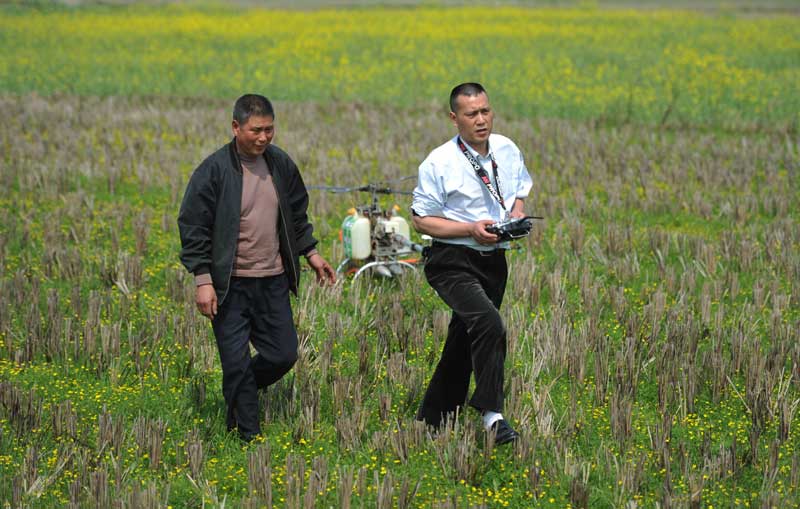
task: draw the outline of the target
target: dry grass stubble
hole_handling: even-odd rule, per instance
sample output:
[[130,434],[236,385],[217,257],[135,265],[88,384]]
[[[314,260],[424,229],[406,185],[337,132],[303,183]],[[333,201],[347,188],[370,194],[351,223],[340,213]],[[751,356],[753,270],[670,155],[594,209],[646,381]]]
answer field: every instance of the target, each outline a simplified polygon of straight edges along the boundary
[[[266,428],[287,430],[290,448],[278,453],[279,436],[248,450],[241,486],[210,466],[222,435],[209,407],[219,404],[217,354],[206,322],[193,311],[191,281],[177,264],[175,215],[189,172],[206,154],[228,140],[229,104],[200,100],[1,97],[3,159],[0,174],[0,282],[2,357],[0,412],[4,420],[0,454],[20,458],[0,490],[16,506],[47,496],[79,505],[145,507],[170,499],[171,486],[193,500],[223,501],[228,494],[254,507],[284,498],[288,507],[313,507],[318,498],[347,507],[366,496],[380,507],[422,502],[482,504],[453,482],[463,480],[481,489],[503,478],[497,462],[507,462],[523,483],[501,493],[515,501],[555,493],[579,508],[597,500],[697,507],[723,496],[719,489],[746,485],[750,502],[766,507],[796,499],[800,347],[797,198],[799,144],[792,135],[738,135],[612,127],[547,120],[499,119],[495,128],[521,145],[536,184],[527,208],[547,217],[509,258],[512,269],[503,311],[509,333],[506,413],[516,421],[524,439],[506,456],[485,445],[472,417],[456,419],[435,438],[412,419],[444,338],[448,313],[418,273],[390,285],[368,280],[323,289],[307,283],[295,306],[301,345],[296,370],[264,396]],[[278,145],[290,151],[308,183],[351,185],[411,175],[427,152],[452,134],[439,105],[407,109],[349,104],[278,104]],[[119,400],[109,409],[25,377],[24,372],[48,369],[63,373],[85,367],[111,393],[131,386],[143,398],[151,380],[175,388],[177,414],[160,419],[150,406],[135,412]],[[313,193],[310,211],[328,259],[340,256],[337,227],[346,209],[367,197]],[[391,468],[359,466],[358,457],[396,459]],[[61,461],[45,466],[41,450],[57,448]],[[304,442],[334,447],[309,456]],[[191,421],[198,414],[212,416],[208,424]]]

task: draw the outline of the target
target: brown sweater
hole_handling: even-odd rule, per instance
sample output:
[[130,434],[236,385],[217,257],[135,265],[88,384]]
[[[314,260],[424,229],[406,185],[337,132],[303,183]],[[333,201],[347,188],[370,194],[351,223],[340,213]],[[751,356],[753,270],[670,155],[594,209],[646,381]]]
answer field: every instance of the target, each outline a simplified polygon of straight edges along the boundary
[[284,271],[280,255],[277,231],[278,225],[278,196],[264,157],[251,158],[240,154],[243,172],[243,181],[240,228],[233,275],[237,277],[256,277],[275,276]]

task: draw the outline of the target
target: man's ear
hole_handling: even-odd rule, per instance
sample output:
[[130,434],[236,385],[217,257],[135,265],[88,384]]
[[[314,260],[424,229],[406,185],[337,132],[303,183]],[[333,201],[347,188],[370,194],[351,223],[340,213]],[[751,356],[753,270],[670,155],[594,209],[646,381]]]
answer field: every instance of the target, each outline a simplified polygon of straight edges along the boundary
[[232,131],[234,135],[234,136],[238,135],[239,128],[239,124],[236,119],[232,120]]
[[450,111],[449,113],[449,117],[454,124],[455,126],[456,122],[456,115],[454,112]]

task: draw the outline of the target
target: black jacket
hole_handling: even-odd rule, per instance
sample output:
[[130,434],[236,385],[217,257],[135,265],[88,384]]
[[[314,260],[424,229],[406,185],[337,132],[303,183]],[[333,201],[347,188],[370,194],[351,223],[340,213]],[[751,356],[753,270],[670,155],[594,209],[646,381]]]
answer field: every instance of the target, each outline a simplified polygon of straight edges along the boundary
[[[187,270],[196,275],[210,273],[217,294],[219,305],[223,302],[229,287],[239,235],[243,176],[235,139],[208,157],[197,167],[190,178],[181,204],[178,220],[182,247],[180,257]],[[315,247],[317,242],[313,236],[313,228],[307,218],[308,194],[297,167],[285,151],[269,144],[264,155],[274,183],[279,200],[278,233],[281,257],[291,290],[297,294],[300,272],[299,255],[305,254]]]

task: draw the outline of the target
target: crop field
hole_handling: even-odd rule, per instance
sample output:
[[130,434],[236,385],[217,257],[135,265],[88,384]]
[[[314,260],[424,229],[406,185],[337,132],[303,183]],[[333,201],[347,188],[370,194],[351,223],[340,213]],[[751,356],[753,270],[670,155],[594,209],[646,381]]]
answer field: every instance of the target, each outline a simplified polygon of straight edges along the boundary
[[304,11],[248,10],[132,7],[115,9],[33,11],[7,8],[0,19],[0,41],[5,52],[0,65],[0,80],[5,91],[105,95],[236,98],[247,81],[288,101],[362,101],[410,106],[443,99],[455,83],[476,79],[488,87],[496,104],[527,117],[586,118],[681,125],[783,127],[800,123],[800,66],[800,25],[797,16],[715,16],[686,11],[585,10],[502,8],[359,9]]
[[[11,507],[566,508],[800,507],[800,92],[800,25],[796,16],[736,11],[410,7],[288,11],[161,6],[50,8],[0,6],[0,388],[0,507]],[[264,435],[246,446],[226,430],[219,361],[210,323],[195,311],[193,281],[178,261],[177,211],[190,172],[206,155],[229,140],[232,100],[254,90],[276,99],[277,144],[293,155],[307,184],[353,185],[412,176],[427,153],[454,133],[445,104],[451,86],[467,79],[484,81],[497,112],[494,130],[517,141],[535,182],[526,210],[546,217],[509,255],[510,277],[502,312],[509,333],[505,412],[523,438],[512,446],[493,448],[471,409],[434,435],[413,417],[442,348],[450,313],[418,271],[392,280],[361,278],[319,288],[308,270],[293,306],[301,345],[295,369],[262,395]],[[312,191],[310,211],[323,255],[333,264],[343,257],[338,230],[347,209],[369,197]],[[407,195],[384,199],[409,215]]]

